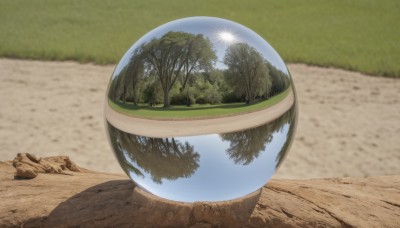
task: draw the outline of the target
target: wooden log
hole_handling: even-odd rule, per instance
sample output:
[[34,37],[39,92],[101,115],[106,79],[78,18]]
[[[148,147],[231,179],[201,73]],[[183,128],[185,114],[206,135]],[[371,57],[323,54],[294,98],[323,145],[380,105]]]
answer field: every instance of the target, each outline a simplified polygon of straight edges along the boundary
[[[400,227],[400,176],[388,176],[365,178],[340,178],[313,180],[272,180],[259,191],[238,200],[215,203],[205,202],[181,203],[164,200],[144,191],[137,187],[124,175],[101,173],[85,170],[75,165],[66,157],[56,157],[40,159],[23,154],[18,156],[14,162],[0,162],[0,227],[105,227],[212,227],[292,227],[296,226],[359,227]],[[19,173],[18,167],[23,167],[25,171],[30,169],[43,171],[32,180],[14,176]],[[33,172],[27,171],[29,176]]]

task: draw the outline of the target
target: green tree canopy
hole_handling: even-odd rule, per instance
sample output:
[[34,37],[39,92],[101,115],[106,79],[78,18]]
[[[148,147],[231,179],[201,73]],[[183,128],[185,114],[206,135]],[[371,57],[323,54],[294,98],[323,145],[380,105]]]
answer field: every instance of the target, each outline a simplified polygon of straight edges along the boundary
[[[260,152],[264,151],[268,145],[273,139],[273,134],[276,132],[281,131],[285,124],[289,124],[289,132],[287,133],[287,137],[292,137],[294,128],[295,126],[294,122],[295,118],[295,105],[290,110],[281,116],[277,119],[267,124],[262,125],[258,127],[237,132],[222,134],[220,136],[222,140],[230,142],[230,146],[226,152],[230,157],[230,158],[234,160],[235,164],[241,164],[246,165],[250,164],[253,160],[259,156]],[[287,140],[278,155],[277,160],[277,165],[280,164],[289,145],[290,141],[291,140]]]
[[268,69],[265,63],[265,61],[261,54],[254,48],[245,43],[236,43],[229,46],[224,57],[224,62],[228,67],[226,74],[226,80],[234,89],[238,96],[244,95],[247,104],[252,103],[257,96],[262,96],[270,86],[267,86],[269,82],[269,78]]
[[161,84],[164,98],[164,107],[169,107],[169,92],[177,79],[182,72],[184,72],[183,87],[184,87],[191,73],[198,70],[211,68],[216,58],[216,56],[210,41],[202,35],[196,35],[184,32],[168,32],[160,38],[153,38],[150,42],[146,43],[141,46],[141,55],[146,67],[151,70],[155,71]]
[[265,150],[265,146],[272,141],[272,133],[268,125],[264,125],[259,127],[242,131],[232,133],[222,134],[219,136],[225,141],[230,141],[230,146],[226,152],[235,163],[236,164],[240,164],[247,165],[251,163],[255,158],[257,158],[260,152]]
[[[120,158],[126,156],[139,167],[150,174],[154,182],[158,183],[162,183],[162,179],[173,180],[184,177],[190,177],[197,169],[200,155],[194,150],[194,147],[187,142],[181,142],[172,138],[153,138],[126,133],[118,130],[109,125],[114,135],[110,136],[115,138],[110,140],[116,142],[114,143],[117,150],[125,155],[116,155]],[[132,170],[132,162],[129,162],[128,159],[124,158],[125,163],[129,163],[125,167],[143,177],[143,174],[138,174],[138,168]]]
[[278,94],[286,90],[290,85],[290,76],[277,68],[270,63],[271,62],[266,62],[266,64],[269,70],[269,74],[271,78],[272,82],[271,90],[267,91],[266,91],[265,95],[266,97],[270,97]]
[[181,78],[181,86],[182,84],[181,92],[185,89],[187,83],[190,76],[193,75],[192,72],[197,72],[201,70],[210,71],[213,67],[213,65],[217,59],[216,52],[212,49],[212,45],[209,40],[204,38],[203,35],[198,34],[189,38],[188,43],[188,49],[186,61],[184,64],[184,69],[183,74]]
[[129,60],[129,63],[112,79],[110,88],[109,93],[109,97],[114,100],[118,100],[124,103],[126,103],[129,98],[131,102],[136,103],[140,100],[140,96],[143,88],[141,88],[142,83],[141,82],[145,75],[145,71],[140,49],[135,49],[132,55]]

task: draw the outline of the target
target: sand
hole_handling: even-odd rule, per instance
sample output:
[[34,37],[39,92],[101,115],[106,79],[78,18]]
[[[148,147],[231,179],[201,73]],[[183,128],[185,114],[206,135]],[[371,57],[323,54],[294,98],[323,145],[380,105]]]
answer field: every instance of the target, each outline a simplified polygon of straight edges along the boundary
[[[335,69],[318,68],[299,64],[289,64],[289,68],[295,81],[299,102],[300,115],[298,127],[294,143],[288,156],[275,177],[307,179],[307,178],[352,176],[357,177],[400,174],[400,80],[367,76],[362,74]],[[18,152],[30,152],[40,156],[67,155],[78,164],[86,168],[106,172],[122,172],[110,149],[105,133],[103,114],[105,91],[114,66],[98,66],[91,64],[80,64],[73,62],[49,62],[0,59],[0,98],[2,102],[0,108],[0,160],[12,160]]]

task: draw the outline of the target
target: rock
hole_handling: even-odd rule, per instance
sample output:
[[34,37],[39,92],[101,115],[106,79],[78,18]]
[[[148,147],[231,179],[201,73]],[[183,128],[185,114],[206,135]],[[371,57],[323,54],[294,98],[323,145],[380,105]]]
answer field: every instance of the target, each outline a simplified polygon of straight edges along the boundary
[[[69,227],[73,226],[88,227],[194,227],[303,227],[400,227],[400,176],[388,176],[365,178],[351,178],[311,180],[272,180],[258,192],[237,200],[214,203],[209,202],[181,203],[164,200],[142,190],[123,175],[99,173],[81,169],[65,156],[38,159],[31,155],[19,154],[13,162],[0,162],[0,227]],[[31,180],[14,178],[15,170],[14,165],[17,170],[17,176],[37,178]],[[72,175],[57,175],[65,172]]]
[[16,169],[15,177],[19,178],[23,178],[30,179],[37,177],[38,173],[51,173],[71,175],[73,174],[68,171],[77,172],[83,172],[85,169],[80,168],[74,163],[70,159],[69,157],[65,156],[50,157],[42,159],[38,159],[35,155],[28,153],[23,153],[25,154],[18,153],[16,158],[13,161],[13,165]]

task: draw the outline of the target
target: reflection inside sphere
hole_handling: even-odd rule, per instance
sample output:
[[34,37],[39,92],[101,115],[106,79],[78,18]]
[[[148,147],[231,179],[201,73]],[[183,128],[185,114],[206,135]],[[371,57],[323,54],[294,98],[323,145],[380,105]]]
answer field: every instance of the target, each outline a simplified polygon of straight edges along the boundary
[[109,138],[114,152],[123,169],[137,185],[156,195],[167,199],[186,202],[203,201],[218,201],[234,199],[251,193],[262,187],[271,177],[282,161],[292,141],[296,122],[296,95],[293,83],[285,64],[273,48],[262,38],[251,30],[239,24],[223,19],[207,17],[194,17],[174,21],[161,26],[151,31],[138,40],[125,54],[116,67],[109,82],[105,106],[105,113]]
[[[157,107],[190,106],[195,105],[204,107],[217,108],[224,104],[228,105],[241,103],[252,104],[265,101],[263,105],[259,104],[261,110],[272,103],[266,101],[284,92],[290,88],[291,84],[290,76],[284,63],[268,43],[252,31],[238,24],[221,19],[209,18],[189,18],[167,24],[152,31],[133,45],[117,66],[111,79],[108,91],[108,101],[112,107],[126,114],[155,118],[169,118],[162,112],[154,112],[147,115],[136,110],[140,108]],[[224,116],[224,113],[210,112],[210,116],[203,112],[187,116],[191,118],[216,117]],[[231,108],[232,113],[226,111],[226,115],[243,113],[254,110],[249,108],[235,109],[235,106],[226,106]]]
[[135,182],[148,191],[158,196],[172,200],[185,202],[204,201],[217,201],[228,200],[240,197],[255,191],[264,185],[272,176],[282,162],[294,132],[295,122],[295,107],[292,107],[289,111],[277,119],[269,123],[253,128],[230,133],[180,137],[160,138],[149,137],[131,134],[121,131],[109,124],[108,129],[113,149],[123,169]]

